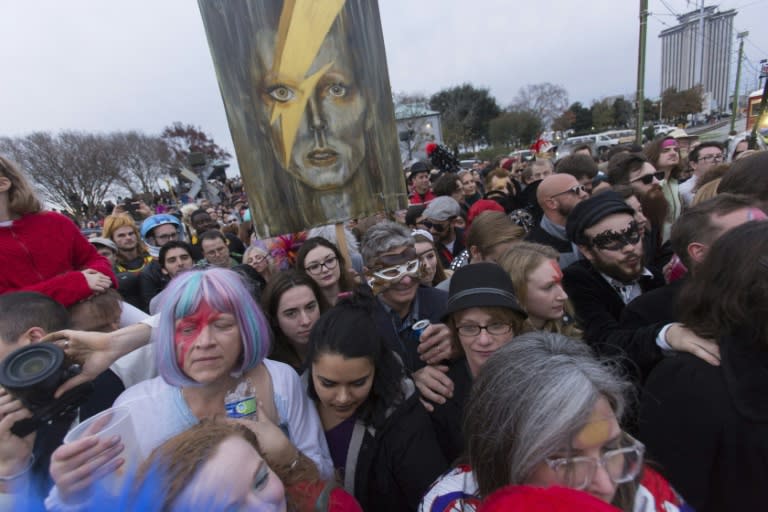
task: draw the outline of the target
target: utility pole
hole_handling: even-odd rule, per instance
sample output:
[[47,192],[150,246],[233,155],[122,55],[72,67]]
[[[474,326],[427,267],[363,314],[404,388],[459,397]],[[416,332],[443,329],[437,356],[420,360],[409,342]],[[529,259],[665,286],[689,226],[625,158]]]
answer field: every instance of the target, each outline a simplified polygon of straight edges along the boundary
[[750,35],[748,31],[737,33],[737,37],[740,41],[738,55],[737,70],[736,79],[732,109],[732,112],[730,128],[730,132],[735,132],[735,125],[737,116],[739,95],[739,89],[743,54],[744,38]]
[[642,145],[643,134],[644,110],[644,90],[645,58],[648,9],[648,0],[640,0],[640,10],[639,12],[640,24],[638,58],[637,83],[637,93],[636,98],[637,110],[636,143]]

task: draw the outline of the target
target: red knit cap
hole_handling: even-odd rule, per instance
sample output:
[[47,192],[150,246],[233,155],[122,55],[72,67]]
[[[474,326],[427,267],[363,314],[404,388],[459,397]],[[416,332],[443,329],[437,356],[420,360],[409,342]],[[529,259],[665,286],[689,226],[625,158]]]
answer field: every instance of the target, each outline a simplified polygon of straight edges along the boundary
[[491,494],[480,506],[478,512],[621,512],[618,508],[604,502],[584,492],[562,487],[507,486]]
[[489,199],[480,199],[473,204],[468,211],[467,216],[467,230],[469,230],[474,219],[481,213],[488,211],[497,211],[504,212],[504,208],[496,201]]

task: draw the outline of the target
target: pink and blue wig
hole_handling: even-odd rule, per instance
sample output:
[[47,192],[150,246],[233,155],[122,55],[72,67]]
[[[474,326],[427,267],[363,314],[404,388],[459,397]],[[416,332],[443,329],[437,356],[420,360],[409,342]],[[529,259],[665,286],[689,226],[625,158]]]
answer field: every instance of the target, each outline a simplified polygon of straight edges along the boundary
[[178,363],[175,339],[175,329],[176,321],[194,313],[203,301],[218,312],[234,314],[240,331],[242,347],[242,354],[240,366],[232,369],[233,375],[240,375],[261,363],[271,349],[271,332],[267,321],[259,306],[255,302],[237,273],[230,270],[218,268],[210,268],[205,270],[185,272],[174,278],[163,292],[159,311],[160,317],[158,328],[153,329],[152,340],[155,348],[158,371],[165,381],[172,385],[180,387],[199,385],[183,372]]

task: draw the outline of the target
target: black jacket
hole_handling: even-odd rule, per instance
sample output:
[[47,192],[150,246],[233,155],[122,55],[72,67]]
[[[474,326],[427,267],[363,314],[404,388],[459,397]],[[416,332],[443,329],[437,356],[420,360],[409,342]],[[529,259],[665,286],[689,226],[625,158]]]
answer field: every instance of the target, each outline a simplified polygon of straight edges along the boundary
[[438,256],[439,257],[444,268],[449,268],[454,258],[462,253],[465,249],[464,240],[465,234],[463,229],[459,228],[451,228],[455,230],[455,238],[452,250],[449,250],[442,242],[436,241],[435,244]]
[[643,294],[626,305],[621,315],[621,327],[627,329],[636,329],[656,323],[667,324],[677,321],[677,297],[686,279],[679,279],[671,283]]
[[430,415],[437,440],[446,459],[452,465],[464,452],[465,446],[462,426],[465,406],[467,402],[473,380],[466,359],[462,358],[453,362],[446,375],[453,381],[454,387],[453,397],[449,398],[442,404],[434,404],[434,410]]
[[447,469],[448,465],[435,438],[431,422],[412,385],[411,381],[407,398],[391,412],[381,429],[374,429],[358,421],[354,428],[363,437],[355,444],[356,435],[354,431],[346,462],[345,476],[354,480],[354,495],[365,512],[416,511],[421,499],[435,479]]
[[[59,418],[39,428],[35,437],[33,452],[35,459],[31,472],[32,480],[29,497],[33,503],[41,502],[47,495],[53,483],[49,471],[50,461],[52,454],[62,443],[75,418],[75,414]],[[81,422],[111,407],[116,398],[125,390],[125,386],[116,374],[110,370],[106,370],[93,380],[93,392],[79,408],[79,418]]]
[[647,381],[641,404],[640,439],[646,444],[649,457],[659,462],[671,483],[698,512],[764,510],[768,505],[768,367],[768,351],[749,345],[750,335],[724,338],[720,340],[721,366],[713,366],[690,354],[680,354],[666,359],[657,365]]
[[[581,260],[565,268],[563,282],[565,290],[573,304],[577,320],[584,330],[584,339],[596,352],[601,357],[618,358],[635,379],[647,374],[650,370],[662,357],[661,352],[656,343],[656,338],[663,324],[655,324],[637,329],[621,329],[620,318],[625,305],[618,293],[587,260]],[[663,284],[663,278],[655,276],[652,278],[641,278],[639,282],[644,293]]]
[[155,259],[142,270],[139,279],[139,283],[143,305],[142,310],[149,312],[149,306],[152,299],[165,288],[170,281],[170,277],[162,272],[159,262]]
[[[425,366],[425,362],[421,360],[417,351],[418,341],[410,329],[399,334],[396,321],[378,300],[375,301],[374,316],[378,333],[382,335],[390,347],[402,360],[406,369],[409,374]],[[445,313],[448,293],[431,287],[419,286],[417,293],[419,304],[419,319],[429,319],[431,323],[442,323],[441,317]]]
[[537,224],[526,237],[526,240],[532,242],[549,246],[555,249],[560,253],[570,253],[574,250],[570,241],[553,236],[542,228],[540,224]]

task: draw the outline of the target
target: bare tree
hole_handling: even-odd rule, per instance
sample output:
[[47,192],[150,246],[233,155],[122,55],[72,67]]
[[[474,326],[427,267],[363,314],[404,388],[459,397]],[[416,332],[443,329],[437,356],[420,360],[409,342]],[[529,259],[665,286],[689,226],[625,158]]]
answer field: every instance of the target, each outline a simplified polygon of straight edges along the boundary
[[36,132],[24,137],[0,139],[0,150],[22,166],[50,202],[66,208],[76,214],[92,215],[96,213],[106,195],[117,179],[120,168],[113,143],[108,136],[69,131],[54,136],[45,132]]
[[512,104],[508,108],[509,111],[527,111],[532,113],[541,119],[542,125],[546,128],[550,127],[553,121],[563,114],[567,109],[569,104],[567,91],[561,86],[546,82],[538,84],[529,84],[520,88]]
[[172,154],[167,144],[162,138],[133,131],[122,133],[115,133],[110,136],[120,168],[120,172],[116,178],[117,183],[124,187],[134,196],[140,193],[153,193],[158,187],[158,180],[167,175],[171,164]]

